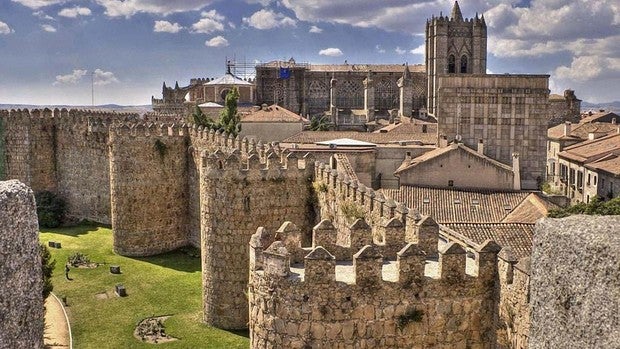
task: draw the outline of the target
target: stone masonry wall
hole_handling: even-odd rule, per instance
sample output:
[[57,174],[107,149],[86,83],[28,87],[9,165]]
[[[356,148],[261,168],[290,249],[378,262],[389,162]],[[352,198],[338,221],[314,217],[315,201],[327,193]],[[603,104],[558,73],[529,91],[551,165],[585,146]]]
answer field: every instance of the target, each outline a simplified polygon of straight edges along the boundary
[[133,256],[152,255],[169,251],[188,244],[187,231],[187,143],[187,129],[174,126],[135,124],[131,126],[121,124],[110,129],[110,178],[112,223],[114,231],[114,251],[122,255]]
[[16,180],[0,182],[0,274],[2,278],[0,285],[0,348],[43,348],[44,313],[42,291],[43,286],[42,282],[41,261],[39,253],[38,228],[35,201],[32,190],[22,183]]
[[248,318],[248,303],[244,293],[248,280],[248,243],[257,226],[261,225],[274,229],[287,217],[293,217],[304,230],[311,225],[308,214],[310,178],[313,172],[313,160],[302,161],[300,168],[298,158],[291,154],[280,162],[280,158],[269,152],[262,163],[257,154],[252,152],[247,161],[240,159],[237,151],[226,157],[220,150],[213,153],[203,152],[200,189],[201,193],[202,261],[204,304],[204,319],[207,324],[218,327],[230,329],[247,328]]
[[532,313],[529,345],[531,349],[552,348],[617,348],[620,341],[620,253],[620,216],[587,216],[579,215],[560,219],[544,219],[536,224],[531,261],[531,295],[530,304]]
[[[294,270],[289,267],[295,260],[293,256],[299,255],[300,245],[291,244],[287,232],[299,234],[286,227],[291,225],[287,222],[278,231],[279,237],[274,237],[263,227],[259,228],[250,243],[250,265],[251,271],[249,288],[251,348],[484,348],[495,348],[494,322],[496,315],[494,297],[498,246],[489,241],[477,252],[476,276],[466,274],[465,250],[454,243],[449,244],[439,253],[438,273],[434,276],[425,275],[426,255],[419,245],[407,243],[398,253],[394,275],[389,276],[380,249],[373,245],[367,245],[353,255],[352,276],[343,270],[338,258],[314,241],[312,249],[301,249],[305,253],[303,272],[296,266]],[[323,221],[314,228],[316,237],[327,226],[333,227],[329,221]],[[264,248],[273,238],[279,240]]]
[[529,292],[530,268],[529,257],[525,257],[518,261],[505,249],[500,252],[498,261],[499,283],[499,314],[498,349],[524,349],[528,348],[528,342],[530,326]]

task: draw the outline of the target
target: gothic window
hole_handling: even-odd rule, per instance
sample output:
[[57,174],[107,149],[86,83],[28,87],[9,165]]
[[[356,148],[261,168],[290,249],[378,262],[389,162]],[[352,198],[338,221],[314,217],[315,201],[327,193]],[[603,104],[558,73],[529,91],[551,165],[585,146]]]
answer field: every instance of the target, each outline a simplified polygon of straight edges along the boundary
[[448,73],[455,73],[455,59],[454,55],[450,55],[448,59]]
[[396,108],[398,106],[399,92],[398,88],[395,82],[391,80],[385,79],[379,81],[376,86],[375,91],[375,105],[377,109],[383,109],[383,110]]
[[460,73],[467,73],[468,71],[468,59],[466,55],[463,55],[461,58]]
[[337,107],[342,108],[347,108],[358,109],[363,107],[364,100],[363,91],[363,86],[362,81],[356,81],[346,80],[337,86]]
[[325,82],[317,80],[310,81],[308,88],[308,106],[313,109],[327,110],[329,107],[329,90],[328,86]]

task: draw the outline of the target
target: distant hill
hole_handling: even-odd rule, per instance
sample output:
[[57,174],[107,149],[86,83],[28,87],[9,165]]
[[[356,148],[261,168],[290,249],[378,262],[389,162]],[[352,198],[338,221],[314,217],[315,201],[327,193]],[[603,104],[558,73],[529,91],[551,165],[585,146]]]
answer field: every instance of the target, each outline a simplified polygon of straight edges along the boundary
[[53,109],[57,108],[60,109],[64,108],[69,109],[77,109],[100,110],[106,111],[129,112],[137,113],[142,114],[153,111],[151,105],[142,105],[126,106],[114,104],[109,104],[93,106],[73,105],[38,105],[16,104],[0,104],[0,109],[41,109],[48,108]]
[[607,111],[616,112],[620,112],[620,101],[616,101],[605,103],[590,103],[586,101],[582,101],[581,106],[582,111],[587,111],[591,110],[596,111],[603,109]]

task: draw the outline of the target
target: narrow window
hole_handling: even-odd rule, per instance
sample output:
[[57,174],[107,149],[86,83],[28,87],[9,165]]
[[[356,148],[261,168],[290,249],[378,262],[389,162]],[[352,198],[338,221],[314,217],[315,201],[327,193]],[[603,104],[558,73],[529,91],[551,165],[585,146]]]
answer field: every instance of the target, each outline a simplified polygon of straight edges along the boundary
[[454,181],[453,180],[449,180],[448,182],[448,186],[451,187],[454,185]]
[[467,68],[468,62],[468,60],[466,55],[463,55],[461,58],[461,64],[460,73],[465,73],[469,72],[467,71],[468,67]]
[[454,73],[456,72],[455,67],[455,59],[454,55],[450,55],[448,59],[448,73]]

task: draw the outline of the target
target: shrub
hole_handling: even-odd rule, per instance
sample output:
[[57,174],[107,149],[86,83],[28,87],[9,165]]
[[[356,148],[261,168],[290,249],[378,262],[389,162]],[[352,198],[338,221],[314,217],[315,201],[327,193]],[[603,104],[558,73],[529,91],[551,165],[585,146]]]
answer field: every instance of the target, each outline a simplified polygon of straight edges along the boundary
[[313,185],[314,190],[318,193],[326,193],[328,190],[327,184],[323,182],[314,182]]
[[397,327],[402,331],[406,326],[408,324],[412,322],[421,322],[424,314],[423,310],[420,310],[415,308],[411,308],[397,318]]
[[50,191],[42,191],[35,194],[35,197],[37,205],[37,213],[39,225],[40,227],[49,228],[55,228],[61,225],[64,218],[65,208],[65,201]]
[[86,255],[79,252],[75,252],[68,257],[68,262],[74,267],[76,267],[82,265],[87,265],[91,263],[90,259]]
[[363,208],[358,205],[358,204],[351,202],[344,202],[341,206],[341,210],[343,214],[349,221],[353,221],[357,219],[364,219],[365,217]]
[[51,280],[56,261],[51,258],[51,254],[48,248],[43,244],[39,244],[39,253],[41,258],[43,281],[43,299],[47,298],[53,289],[53,286]]

